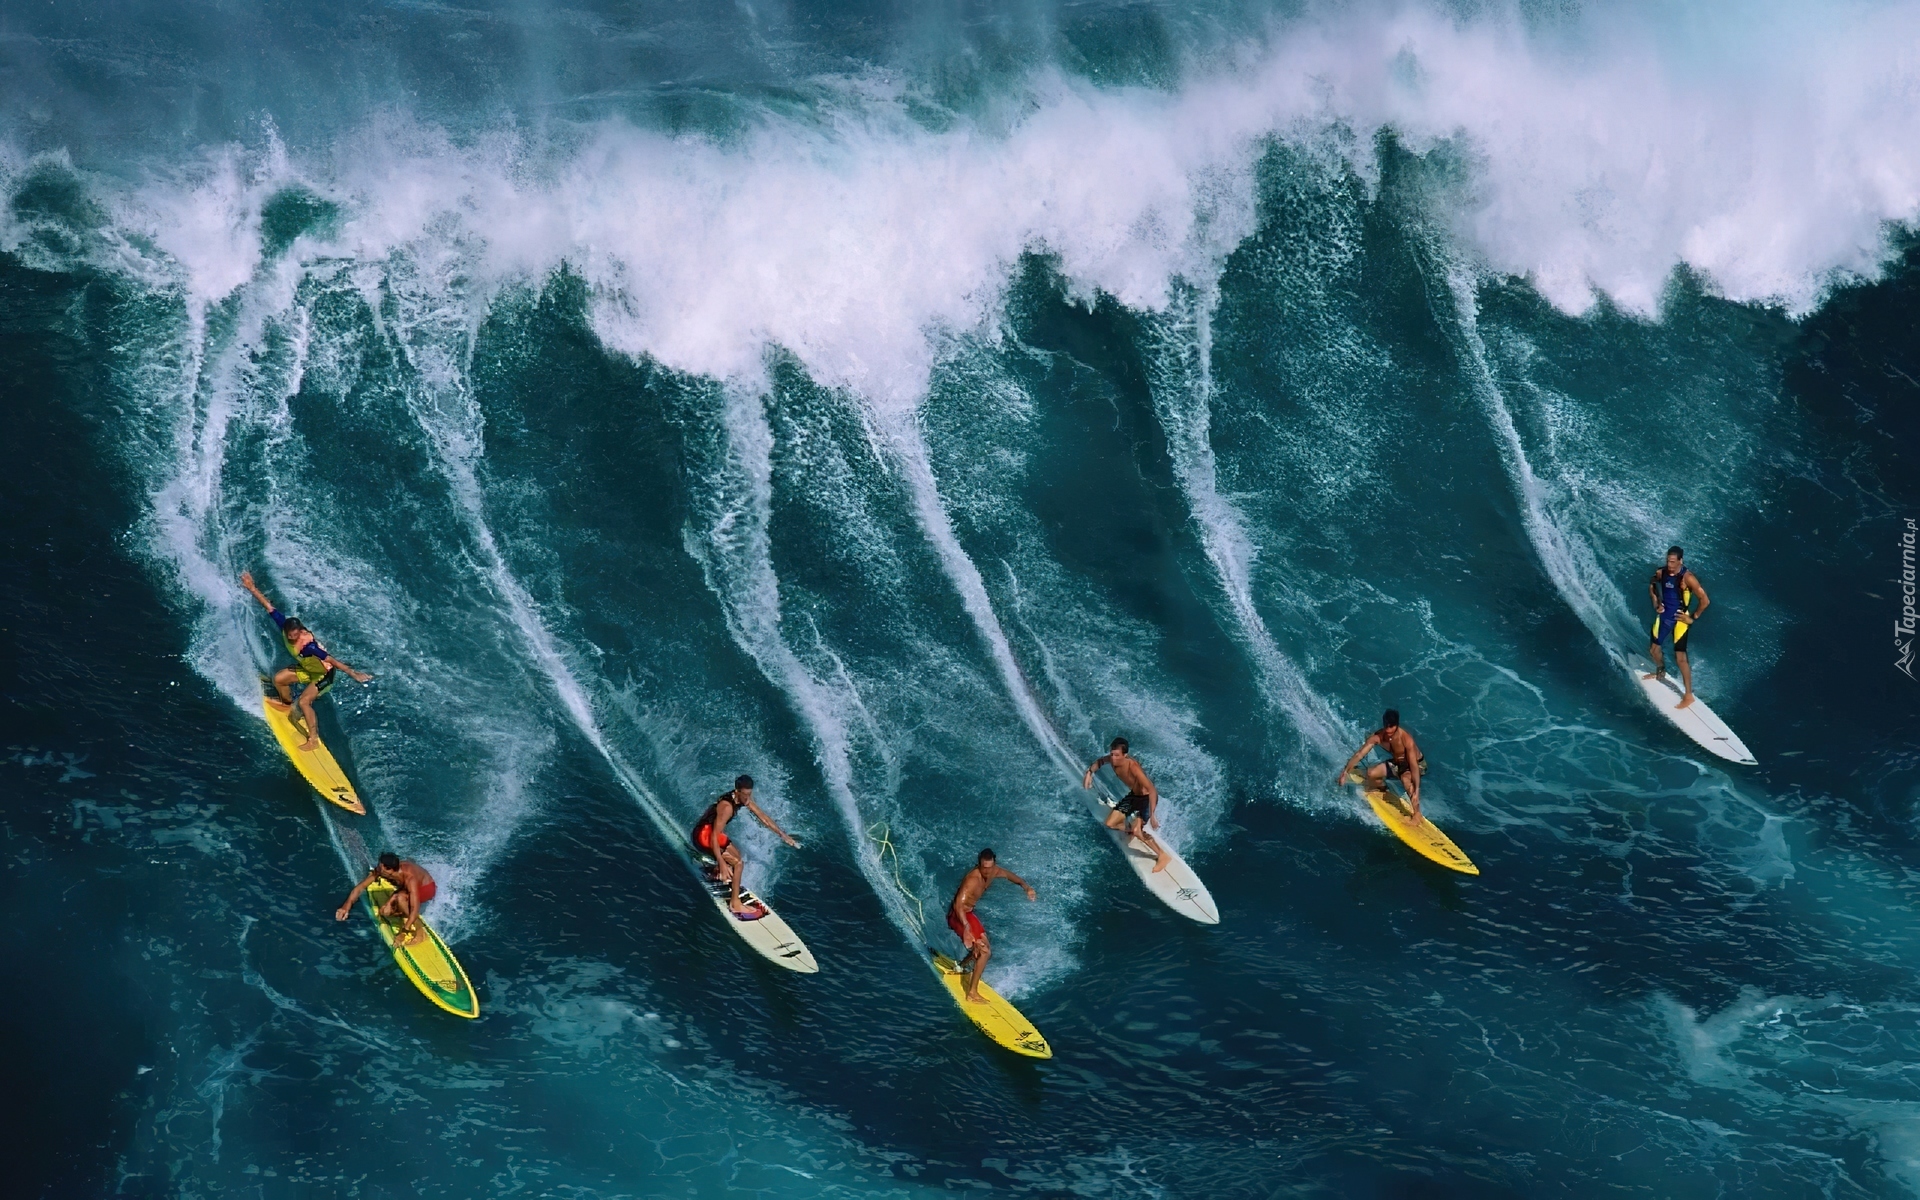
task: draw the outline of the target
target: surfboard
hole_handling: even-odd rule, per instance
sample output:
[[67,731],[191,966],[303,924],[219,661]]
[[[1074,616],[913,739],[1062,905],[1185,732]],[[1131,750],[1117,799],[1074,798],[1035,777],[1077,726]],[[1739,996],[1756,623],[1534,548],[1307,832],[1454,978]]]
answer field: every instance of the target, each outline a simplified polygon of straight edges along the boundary
[[375,880],[363,894],[364,903],[383,940],[391,950],[401,970],[428,999],[443,1010],[465,1018],[477,1018],[479,1014],[478,1000],[464,971],[451,951],[424,919],[419,924],[423,936],[409,946],[397,940],[399,921],[382,918],[377,910],[395,891],[394,885],[385,880]]
[[1630,659],[1617,655],[1616,659],[1653,706],[1698,745],[1719,757],[1743,765],[1757,765],[1753,754],[1696,692],[1694,702],[1683,709],[1676,707],[1685,693],[1680,681],[1670,673],[1658,679],[1648,680],[1642,676],[1653,671],[1652,663],[1642,655]]
[[1172,860],[1163,872],[1152,871],[1157,856],[1139,839],[1105,826],[1105,819],[1115,806],[1101,790],[1087,793],[1088,803],[1103,829],[1145,887],[1176,913],[1203,924],[1218,924],[1220,920],[1216,905],[1207,888],[1180,855],[1168,848]]
[[818,963],[799,937],[768,903],[743,887],[740,894],[743,904],[764,910],[765,915],[753,920],[743,920],[730,909],[731,886],[708,877],[704,869],[713,866],[714,860],[706,854],[696,852],[695,857],[702,868],[701,881],[724,921],[750,946],[765,958],[785,968],[801,973],[818,973]]
[[287,711],[279,709],[270,697],[263,697],[263,708],[267,722],[285,753],[302,776],[327,800],[357,815],[364,815],[366,810],[338,763],[322,742],[310,750],[299,749],[307,739],[293,724]]
[[1368,785],[1358,773],[1351,773],[1348,778],[1364,796],[1380,821],[1404,843],[1429,860],[1461,873],[1477,876],[1481,872],[1446,834],[1424,816],[1414,816],[1400,797],[1390,792]]
[[1019,1011],[982,980],[979,990],[986,1003],[969,1002],[965,996],[965,977],[953,959],[929,947],[933,968],[956,1003],[972,1022],[995,1043],[1020,1055],[1033,1058],[1051,1059],[1052,1051],[1045,1039]]

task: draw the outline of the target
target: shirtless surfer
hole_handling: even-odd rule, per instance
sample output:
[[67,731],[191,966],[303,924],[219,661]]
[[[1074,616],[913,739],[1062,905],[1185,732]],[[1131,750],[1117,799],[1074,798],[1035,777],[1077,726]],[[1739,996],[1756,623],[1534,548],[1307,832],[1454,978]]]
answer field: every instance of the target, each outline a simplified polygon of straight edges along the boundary
[[1029,902],[1037,899],[1036,890],[1015,874],[998,866],[995,853],[990,847],[979,852],[975,866],[964,875],[949,907],[946,920],[949,927],[960,937],[967,952],[957,965],[965,971],[971,963],[965,991],[966,1000],[978,1003],[988,1003],[978,992],[984,968],[992,953],[990,941],[973,907],[996,879],[1004,879],[1024,889]]
[[1111,743],[1109,753],[1095,760],[1087,769],[1083,778],[1083,787],[1091,789],[1095,773],[1103,765],[1110,766],[1116,776],[1128,789],[1128,794],[1112,808],[1105,818],[1105,825],[1114,830],[1124,829],[1129,836],[1139,838],[1156,856],[1153,872],[1165,871],[1173,856],[1147,831],[1149,827],[1158,828],[1157,817],[1158,792],[1154,784],[1145,774],[1138,761],[1129,755],[1129,743],[1125,737],[1115,737]]
[[1336,785],[1345,784],[1354,767],[1375,747],[1380,747],[1387,756],[1387,761],[1370,765],[1365,774],[1366,781],[1385,791],[1386,780],[1396,780],[1406,794],[1410,810],[1415,818],[1420,817],[1420,777],[1425,768],[1424,758],[1412,736],[1401,726],[1398,710],[1390,709],[1383,714],[1382,727],[1371,734],[1344,766],[1336,780]]
[[711,879],[731,884],[730,911],[741,920],[756,920],[766,915],[767,909],[758,905],[750,909],[742,904],[740,895],[743,860],[736,844],[725,833],[726,826],[742,808],[748,810],[790,847],[798,848],[800,844],[777,825],[753,800],[754,781],[751,776],[743,774],[736,778],[733,789],[723,794],[706,810],[692,831],[693,842],[701,851],[713,856],[716,864],[710,870]]
[[[280,630],[287,649],[294,659],[295,666],[278,670],[271,680],[279,695],[278,701],[268,701],[289,714],[289,720],[307,736],[300,749],[309,752],[319,744],[313,706],[315,701],[331,687],[337,671],[343,671],[360,683],[367,683],[373,678],[330,656],[314,635],[296,618],[282,615],[255,584],[250,572],[243,572],[240,577],[241,584],[267,611]],[[303,685],[298,701],[299,715],[294,714],[295,703],[291,688],[297,682]]]
[[347,920],[353,904],[375,880],[385,880],[395,886],[395,890],[377,912],[382,919],[403,918],[395,937],[396,944],[413,945],[424,935],[420,927],[420,909],[437,894],[437,886],[429,873],[414,861],[401,859],[392,852],[382,853],[366,877],[356,885],[336,911],[337,921]]
[[[1668,551],[1664,565],[1653,573],[1649,583],[1649,595],[1656,612],[1648,654],[1656,669],[1642,678],[1648,680],[1662,679],[1666,672],[1660,643],[1671,632],[1674,656],[1683,684],[1683,696],[1675,708],[1686,708],[1694,702],[1688,651],[1691,628],[1711,603],[1708,594],[1697,577],[1685,567],[1683,549],[1675,544]],[[1688,612],[1694,594],[1700,599],[1699,609]]]

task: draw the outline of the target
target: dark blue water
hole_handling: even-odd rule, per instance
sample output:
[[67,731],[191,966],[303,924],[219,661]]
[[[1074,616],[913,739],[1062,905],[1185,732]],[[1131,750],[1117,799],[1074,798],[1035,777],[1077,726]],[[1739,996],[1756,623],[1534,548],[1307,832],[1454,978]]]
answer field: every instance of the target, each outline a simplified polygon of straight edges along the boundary
[[[1043,1195],[1220,1197],[1905,1196],[1920,1190],[1917,684],[1900,669],[1903,534],[1920,514],[1920,267],[1913,5],[1729,13],[1717,8],[781,7],[68,6],[0,12],[0,384],[7,424],[0,618],[4,803],[9,1190],[26,1196],[867,1196],[982,1189]],[[321,728],[370,801],[365,819],[331,810],[292,773],[257,713],[276,640],[234,580],[244,568],[376,683],[335,689]],[[915,930],[986,843],[1042,895],[987,898],[998,984],[1055,1046],[1044,1064],[999,1054],[967,1024],[923,965]],[[753,875],[822,964],[802,977],[757,960],[721,923],[667,839],[742,770],[804,850],[747,831]],[[1649,708],[1608,659],[1640,638],[1645,577],[1676,540],[1714,597],[1693,657],[1700,691],[1756,752],[1753,769],[1707,757]],[[1189,924],[1148,896],[1084,816],[1075,768],[1123,732],[1167,795],[1167,833],[1215,894],[1221,925]],[[332,920],[363,852],[391,848],[428,864],[442,885],[431,914],[474,978],[484,1017],[458,1022],[415,993],[365,923]],[[1471,880],[1424,865],[1330,783],[1385,706],[1399,707],[1433,763],[1427,806],[1484,871]]]

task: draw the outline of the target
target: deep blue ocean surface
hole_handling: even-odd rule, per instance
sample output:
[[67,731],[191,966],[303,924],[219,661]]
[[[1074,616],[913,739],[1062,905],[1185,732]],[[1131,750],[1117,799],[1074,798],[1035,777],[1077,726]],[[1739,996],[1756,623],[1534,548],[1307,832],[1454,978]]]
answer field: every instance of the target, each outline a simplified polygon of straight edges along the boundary
[[[683,4],[95,3],[0,5],[0,773],[7,1194],[38,1197],[902,1197],[979,1190],[1050,1197],[1908,1197],[1920,1192],[1920,687],[1911,676],[1912,535],[1920,506],[1920,5],[1855,4]],[[369,800],[365,818],[328,807],[292,770],[259,716],[259,682],[285,655],[236,578],[243,569],[376,681],[324,701],[321,730]],[[985,899],[997,983],[1051,1040],[1052,1061],[1017,1060],[986,1043],[928,973],[917,934],[983,844],[1040,890]],[[725,926],[670,841],[742,770],[803,850],[746,829],[751,875],[821,962],[809,977],[758,960]],[[1609,657],[1644,645],[1645,580],[1674,541],[1713,596],[1692,655],[1699,689],[1759,758],[1742,768],[1703,753],[1650,708]],[[1221,924],[1188,923],[1148,895],[1085,814],[1077,768],[1123,733],[1165,793],[1166,835],[1213,890]],[[442,888],[429,913],[474,978],[482,1019],[448,1017],[408,985],[366,921],[332,919],[366,855],[389,848],[427,864]],[[1385,706],[1398,707],[1432,762],[1426,806],[1484,871],[1469,879],[1418,861],[1331,781]]]

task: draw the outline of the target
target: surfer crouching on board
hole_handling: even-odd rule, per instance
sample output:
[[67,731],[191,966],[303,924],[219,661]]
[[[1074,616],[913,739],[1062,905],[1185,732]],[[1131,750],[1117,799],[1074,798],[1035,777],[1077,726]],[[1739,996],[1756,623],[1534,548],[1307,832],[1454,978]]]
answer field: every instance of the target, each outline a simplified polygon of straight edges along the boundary
[[1110,766],[1116,776],[1128,789],[1128,793],[1106,816],[1105,823],[1110,829],[1120,830],[1124,827],[1126,833],[1141,840],[1157,857],[1152,872],[1164,871],[1172,859],[1171,854],[1147,831],[1149,826],[1157,828],[1158,791],[1136,760],[1129,755],[1129,742],[1123,737],[1116,737],[1110,744],[1110,752],[1089,765],[1083,778],[1083,787],[1091,789],[1095,773],[1103,765]]
[[[1649,594],[1656,611],[1649,652],[1655,671],[1642,677],[1647,680],[1663,679],[1665,672],[1661,641],[1670,633],[1676,662],[1683,685],[1683,696],[1675,708],[1686,708],[1694,702],[1688,648],[1691,628],[1710,604],[1710,599],[1697,577],[1685,567],[1683,549],[1675,544],[1669,549],[1664,565],[1653,573],[1649,583]],[[1699,608],[1688,613],[1694,594],[1700,599]]]
[[1375,731],[1366,739],[1337,776],[1336,785],[1347,783],[1354,767],[1377,745],[1387,756],[1387,761],[1369,766],[1365,775],[1366,781],[1383,791],[1387,790],[1385,784],[1388,779],[1397,781],[1405,793],[1411,813],[1416,818],[1420,818],[1420,777],[1425,768],[1424,758],[1412,736],[1400,726],[1399,712],[1389,708],[1383,715],[1381,728]]
[[382,853],[366,877],[355,886],[335,913],[338,921],[347,921],[353,903],[377,880],[384,880],[394,885],[395,891],[377,911],[381,919],[401,918],[401,925],[395,936],[396,943],[409,946],[421,939],[420,909],[437,894],[437,886],[429,873],[414,861],[401,859],[391,852]]
[[752,910],[742,904],[740,896],[743,860],[735,842],[724,833],[726,825],[744,807],[791,847],[798,848],[799,844],[753,801],[754,780],[744,773],[736,778],[733,789],[717,798],[694,826],[692,839],[700,851],[713,856],[715,865],[710,870],[710,877],[731,886],[730,911],[742,919],[756,919],[766,915],[766,908],[756,905]]
[[1025,890],[1028,901],[1037,900],[1036,890],[1015,874],[998,866],[995,853],[990,847],[979,852],[975,866],[964,875],[949,907],[946,920],[949,927],[960,937],[967,952],[956,966],[967,972],[966,999],[978,1003],[987,1002],[978,992],[984,968],[992,953],[989,940],[982,924],[973,909],[993,880],[1004,879]]
[[[343,671],[360,683],[367,683],[373,678],[330,656],[313,635],[297,618],[284,616],[257,587],[249,571],[240,575],[242,586],[265,608],[280,630],[288,651],[295,660],[295,667],[279,669],[271,680],[279,695],[277,706],[288,712],[289,718],[308,739],[299,749],[310,752],[318,743],[313,706],[316,699],[330,688],[337,671]],[[293,713],[295,703],[291,688],[297,682],[303,685],[298,701],[299,717]]]

